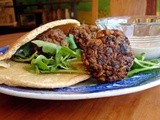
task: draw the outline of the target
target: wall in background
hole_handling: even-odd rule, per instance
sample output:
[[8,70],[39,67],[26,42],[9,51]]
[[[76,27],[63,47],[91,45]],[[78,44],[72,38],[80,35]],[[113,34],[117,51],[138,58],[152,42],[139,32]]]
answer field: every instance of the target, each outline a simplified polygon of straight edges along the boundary
[[[85,2],[79,2],[77,6],[77,18],[80,22],[87,23],[91,23],[92,15],[92,11],[91,13],[92,7],[92,0],[89,0]],[[111,0],[98,0],[99,8],[98,12],[98,16],[99,18],[101,17],[105,17],[110,15],[110,3],[109,1]],[[52,1],[58,2],[58,0],[15,0],[16,2],[16,4],[29,4],[42,3],[47,1],[51,1],[54,2]],[[70,5],[66,4],[60,4],[62,5],[55,4],[57,5],[52,5],[52,8],[53,9],[57,10],[59,8],[63,10],[67,8],[70,12],[71,10],[71,9]],[[25,9],[24,10],[25,13],[31,12],[36,9],[38,8],[35,6],[30,6],[32,7],[28,7]],[[51,6],[45,5],[44,8],[47,9],[51,9],[50,6],[51,8]],[[60,0],[62,1],[64,0]]]
[[15,16],[15,13],[13,8],[5,8],[6,5],[13,5],[13,1],[11,0],[0,0],[0,26],[16,26],[17,22],[16,24]]
[[[78,20],[83,23],[91,23],[92,19],[92,11],[91,13],[92,7],[92,1],[90,0],[89,2],[79,3],[78,6],[78,11],[77,15],[78,13],[77,18]],[[98,17],[100,18],[110,16],[110,0],[98,0]]]
[[159,17],[160,15],[160,0],[157,0],[157,6],[156,13]]

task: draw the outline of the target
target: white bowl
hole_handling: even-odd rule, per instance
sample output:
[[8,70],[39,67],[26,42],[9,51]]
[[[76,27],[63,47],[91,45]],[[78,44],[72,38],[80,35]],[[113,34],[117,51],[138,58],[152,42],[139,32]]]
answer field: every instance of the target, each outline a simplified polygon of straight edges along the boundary
[[142,53],[145,53],[145,57],[146,55],[145,59],[152,59],[159,58],[160,56],[160,46],[158,47],[144,47],[146,46],[142,47],[134,46],[132,48],[134,52],[135,56],[136,56]]
[[160,35],[160,16],[154,16],[150,15],[152,16],[120,16],[114,17],[100,18],[96,20],[96,22],[97,26],[101,29],[116,29],[121,30],[125,33],[127,37],[142,36],[155,36]]

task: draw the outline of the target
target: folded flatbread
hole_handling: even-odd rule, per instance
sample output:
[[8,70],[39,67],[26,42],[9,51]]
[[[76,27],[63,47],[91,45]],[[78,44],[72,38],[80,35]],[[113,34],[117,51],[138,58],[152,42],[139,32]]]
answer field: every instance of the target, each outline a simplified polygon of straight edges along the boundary
[[29,72],[24,69],[25,63],[19,63],[11,61],[10,59],[16,52],[21,46],[29,42],[38,36],[38,35],[51,28],[68,25],[71,26],[78,26],[81,24],[76,20],[70,19],[66,19],[64,20],[59,20],[48,23],[37,28],[28,33],[21,37],[10,46],[8,51],[4,54],[0,55],[0,64],[7,64],[5,61],[9,62],[10,66],[11,67],[3,68],[5,67],[0,67],[0,84],[5,84],[11,86],[29,87],[36,88],[57,88],[70,86],[85,80],[89,78],[91,76],[87,74],[63,73],[49,74],[37,74]]

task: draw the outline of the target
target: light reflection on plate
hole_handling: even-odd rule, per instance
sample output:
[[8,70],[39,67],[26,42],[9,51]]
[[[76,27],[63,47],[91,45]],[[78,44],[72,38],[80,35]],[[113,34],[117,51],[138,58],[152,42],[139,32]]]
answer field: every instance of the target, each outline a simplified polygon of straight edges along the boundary
[[56,89],[35,89],[25,88],[11,87],[4,85],[0,85],[0,92],[6,94],[14,96],[22,97],[27,98],[39,99],[54,100],[71,100],[86,99],[97,98],[114,96],[132,93],[140,91],[160,85],[160,71],[153,71],[155,72],[145,73],[141,74],[133,76],[133,77],[125,79],[126,80],[111,83],[101,84],[93,84],[95,83],[93,79],[91,79],[85,82],[69,87],[62,88]]

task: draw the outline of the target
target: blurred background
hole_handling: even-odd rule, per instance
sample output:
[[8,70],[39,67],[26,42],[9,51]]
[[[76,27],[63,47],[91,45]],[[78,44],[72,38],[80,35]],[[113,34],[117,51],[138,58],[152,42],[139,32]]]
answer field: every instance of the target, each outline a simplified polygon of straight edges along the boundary
[[95,20],[98,18],[114,16],[121,16],[132,15],[130,16],[139,15],[160,15],[160,0],[0,0],[0,34],[5,34],[19,32],[29,31],[41,25],[51,21],[68,18],[78,19],[81,23],[94,24],[95,24]]

